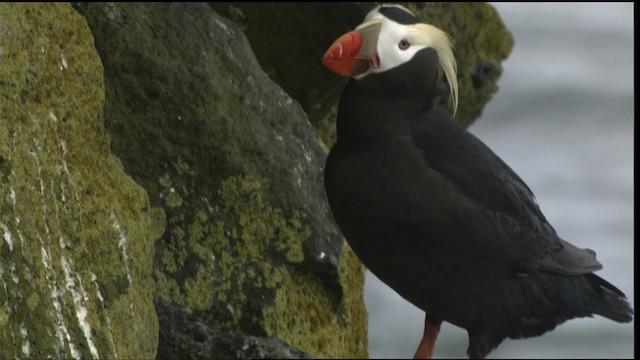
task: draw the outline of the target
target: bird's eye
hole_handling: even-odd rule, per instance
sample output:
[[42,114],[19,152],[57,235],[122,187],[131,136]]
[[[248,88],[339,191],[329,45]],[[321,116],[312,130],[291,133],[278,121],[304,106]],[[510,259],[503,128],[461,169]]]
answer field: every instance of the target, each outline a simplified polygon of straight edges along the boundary
[[400,50],[405,50],[409,48],[411,44],[410,44],[408,40],[404,39],[399,42],[398,46]]

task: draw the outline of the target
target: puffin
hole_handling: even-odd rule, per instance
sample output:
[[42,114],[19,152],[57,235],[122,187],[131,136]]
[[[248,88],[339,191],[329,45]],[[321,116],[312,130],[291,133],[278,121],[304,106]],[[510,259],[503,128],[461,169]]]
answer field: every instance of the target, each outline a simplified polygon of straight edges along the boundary
[[[467,330],[469,339],[467,353],[470,358],[484,358],[506,338],[518,339],[539,336],[570,319],[598,315],[622,323],[631,322],[634,313],[623,292],[593,272],[603,268],[594,251],[577,247],[559,237],[541,211],[531,190],[519,176],[486,145],[454,120],[458,99],[457,71],[452,39],[441,29],[419,21],[413,13],[403,6],[386,4],[374,7],[356,29],[341,36],[328,48],[321,61],[329,70],[349,78],[339,99],[336,124],[337,140],[330,150],[325,166],[324,183],[330,209],[344,237],[365,266],[382,281],[425,313],[424,333],[414,358],[431,358],[442,321]],[[448,82],[452,113],[434,103],[437,80],[442,72]]]

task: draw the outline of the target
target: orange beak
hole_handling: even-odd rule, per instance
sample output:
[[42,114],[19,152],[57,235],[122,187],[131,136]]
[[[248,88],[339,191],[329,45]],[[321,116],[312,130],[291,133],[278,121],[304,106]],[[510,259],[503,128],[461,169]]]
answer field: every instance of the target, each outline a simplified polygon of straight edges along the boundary
[[381,22],[377,21],[373,21],[361,25],[355,30],[338,37],[325,53],[323,57],[323,64],[331,70],[343,76],[352,77],[362,74],[368,70],[370,61],[376,57],[377,49],[376,51],[378,35],[381,27]]

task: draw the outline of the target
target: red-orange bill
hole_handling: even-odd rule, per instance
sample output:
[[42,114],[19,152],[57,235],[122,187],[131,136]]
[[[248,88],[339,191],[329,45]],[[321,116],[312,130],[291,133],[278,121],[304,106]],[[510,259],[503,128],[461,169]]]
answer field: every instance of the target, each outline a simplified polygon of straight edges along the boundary
[[326,67],[335,72],[341,75],[351,77],[364,73],[369,69],[370,61],[378,61],[376,52],[378,36],[382,25],[380,21],[371,21],[361,25],[355,30],[338,37],[325,53],[323,57],[323,62]]

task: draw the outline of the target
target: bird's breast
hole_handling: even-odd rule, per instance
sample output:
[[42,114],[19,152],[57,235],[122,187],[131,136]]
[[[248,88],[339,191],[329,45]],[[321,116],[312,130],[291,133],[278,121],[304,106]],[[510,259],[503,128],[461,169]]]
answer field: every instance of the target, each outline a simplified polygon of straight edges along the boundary
[[398,142],[392,145],[358,149],[343,147],[339,142],[331,152],[327,161],[325,175],[325,185],[330,206],[336,221],[353,248],[364,247],[364,251],[398,251],[397,242],[422,237],[427,229],[421,228],[428,225],[427,220],[433,218],[436,207],[438,189],[446,184],[439,183],[432,170],[424,160],[420,152],[409,143]]

